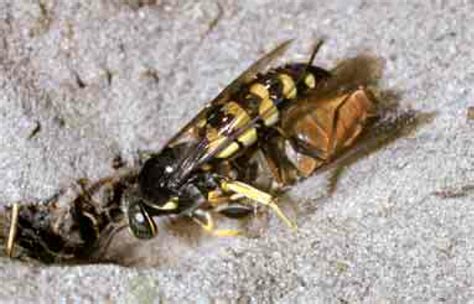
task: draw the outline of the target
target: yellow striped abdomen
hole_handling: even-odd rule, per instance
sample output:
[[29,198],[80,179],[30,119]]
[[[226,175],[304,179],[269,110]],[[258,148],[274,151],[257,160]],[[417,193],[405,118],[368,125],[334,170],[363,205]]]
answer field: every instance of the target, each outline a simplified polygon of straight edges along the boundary
[[257,133],[255,127],[248,128],[251,122],[251,117],[237,102],[231,101],[223,105],[224,106],[220,109],[221,115],[220,125],[214,126],[208,125],[207,128],[206,136],[209,142],[209,148],[211,151],[224,143],[229,137],[243,129],[249,128],[241,134],[216,155],[217,158],[227,158],[235,154],[241,146],[248,147],[257,141]]
[[[298,97],[297,83],[301,83],[304,90],[313,89],[316,85],[316,77],[311,73],[305,70],[303,75],[293,72],[290,67],[282,69],[273,70],[264,75],[261,75],[242,89],[247,92],[244,98],[240,91],[235,94],[234,100],[229,101],[217,107],[209,117],[206,126],[206,137],[209,143],[209,150],[220,149],[216,156],[218,158],[227,158],[236,154],[240,149],[248,147],[255,143],[258,139],[257,130],[253,124],[255,122],[268,127],[274,126],[280,119],[280,112],[279,108],[286,102],[294,100]],[[230,141],[229,137],[237,137]]]

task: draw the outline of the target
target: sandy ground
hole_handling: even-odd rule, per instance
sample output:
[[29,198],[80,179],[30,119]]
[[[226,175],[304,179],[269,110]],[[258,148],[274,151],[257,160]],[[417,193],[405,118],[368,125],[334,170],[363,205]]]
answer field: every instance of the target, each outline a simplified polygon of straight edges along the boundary
[[[344,57],[368,51],[386,58],[384,86],[402,93],[401,107],[436,114],[433,120],[344,170],[333,194],[327,195],[328,174],[314,176],[291,191],[292,201],[301,202],[303,212],[298,215],[299,231],[293,234],[272,217],[269,228],[257,238],[208,239],[177,248],[177,258],[153,267],[128,268],[112,265],[38,268],[0,258],[0,301],[6,303],[150,303],[154,302],[241,303],[474,303],[474,121],[467,120],[467,108],[474,105],[474,14],[474,3],[467,1],[291,1],[173,1],[117,0],[85,1],[0,1],[0,203],[47,198],[79,177],[95,179],[112,173],[111,160],[117,153],[130,160],[138,150],[156,150],[209,99],[261,54],[285,39],[296,38],[294,45],[285,57],[286,61],[305,59],[315,38],[325,36],[326,42],[317,60],[322,66],[330,66]],[[157,250],[151,241],[150,252]]]

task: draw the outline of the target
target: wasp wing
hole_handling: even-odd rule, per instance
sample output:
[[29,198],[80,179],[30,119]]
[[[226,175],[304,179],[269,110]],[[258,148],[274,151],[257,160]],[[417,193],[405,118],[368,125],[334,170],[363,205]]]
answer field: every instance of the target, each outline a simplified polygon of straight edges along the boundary
[[208,139],[198,131],[207,124],[207,118],[212,111],[229,101],[232,96],[240,90],[246,84],[252,81],[258,73],[265,71],[271,63],[282,55],[288,48],[292,40],[287,40],[259,59],[233,81],[223,90],[175,136],[170,141],[166,146],[173,146],[184,143],[190,144],[188,151],[180,160],[176,172],[170,181],[170,185],[179,185],[194,169],[199,167],[208,160],[227,147],[235,137],[242,133],[254,124],[258,120],[252,121],[243,128],[236,128],[234,134],[229,134],[230,140],[226,140],[210,150]]
[[293,40],[290,39],[285,41],[269,52],[263,56],[254,63],[222,91],[211,101],[211,104],[221,104],[227,101],[230,96],[231,96],[239,90],[243,84],[250,82],[254,78],[257,73],[261,72],[267,68],[272,62],[284,54]]
[[167,145],[173,145],[188,140],[190,135],[192,136],[194,132],[194,128],[201,123],[205,123],[205,120],[208,115],[217,105],[221,105],[227,102],[231,96],[240,90],[242,86],[249,82],[259,73],[267,69],[269,65],[285,53],[293,40],[290,39],[283,42],[271,51],[264,55],[243,72],[227,86],[214,98],[187,124],[169,141]]
[[[198,165],[204,163],[226,148],[228,145],[250,128],[255,127],[253,126],[267,114],[264,112],[249,121],[245,126],[235,129],[229,134],[227,135],[227,139],[206,152],[201,158]],[[249,82],[255,74],[259,71],[257,67],[262,66],[262,67],[266,66],[275,58],[283,53],[291,42],[291,40],[288,40],[260,59],[250,68],[239,77],[235,82],[240,79],[246,79],[246,82]],[[323,40],[318,40],[308,62],[305,65],[305,70],[310,66],[323,43]],[[226,99],[226,95],[225,90],[214,100],[218,101],[222,98]],[[295,88],[303,80],[303,76],[295,81]],[[306,75],[304,71],[301,75]],[[228,87],[231,88],[232,84]]]

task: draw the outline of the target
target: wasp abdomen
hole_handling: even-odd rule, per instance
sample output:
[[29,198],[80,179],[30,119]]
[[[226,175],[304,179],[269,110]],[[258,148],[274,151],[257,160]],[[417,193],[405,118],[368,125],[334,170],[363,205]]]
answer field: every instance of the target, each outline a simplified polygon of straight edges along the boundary
[[[252,117],[247,112],[238,102],[230,101],[221,106],[211,113],[211,114],[208,118],[208,122],[205,127],[205,135],[209,143],[209,148],[211,151],[222,144],[239,129],[246,128],[251,122]],[[228,158],[240,149],[241,146],[248,147],[257,141],[257,133],[255,127],[250,127],[240,135],[215,156],[218,158]]]
[[329,72],[323,69],[313,66],[309,66],[305,64],[293,64],[272,70],[266,74],[259,77],[254,82],[249,85],[249,94],[245,99],[255,99],[259,100],[258,112],[254,115],[259,115],[265,126],[273,126],[279,121],[280,111],[287,103],[292,101],[305,94],[309,91],[315,89],[318,83],[322,80],[330,76]]
[[321,78],[329,75],[329,73],[319,68],[305,65],[294,64],[278,69],[272,70],[265,74],[258,76],[254,81],[250,83],[240,92],[234,96],[234,100],[218,106],[207,118],[206,131],[206,137],[209,142],[209,149],[213,149],[223,143],[227,138],[240,129],[247,129],[225,148],[216,155],[217,158],[227,158],[232,156],[242,148],[248,147],[255,143],[258,138],[257,130],[254,126],[247,128],[252,121],[258,120],[260,124],[269,127],[275,125],[280,119],[280,110],[289,101],[296,99],[299,94],[303,94],[316,87],[317,83]]

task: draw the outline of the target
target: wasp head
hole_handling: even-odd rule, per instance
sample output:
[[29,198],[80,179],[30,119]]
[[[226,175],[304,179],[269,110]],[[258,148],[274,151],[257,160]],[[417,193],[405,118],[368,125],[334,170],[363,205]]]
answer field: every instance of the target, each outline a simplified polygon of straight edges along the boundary
[[178,211],[179,194],[179,190],[173,188],[170,184],[176,169],[177,159],[176,151],[172,149],[168,148],[160,153],[152,156],[146,161],[141,170],[138,177],[138,182],[141,194],[147,206],[157,212],[173,213]]
[[183,155],[186,153],[186,146],[178,146],[170,148],[166,148],[159,153],[153,155],[145,161],[138,176],[138,188],[134,194],[127,200],[127,212],[131,230],[136,237],[143,239],[147,239],[153,237],[157,232],[157,228],[152,218],[154,216],[158,216],[181,213],[192,205],[199,193],[191,185],[183,186],[177,186],[179,179],[175,176],[180,176],[179,165]]

